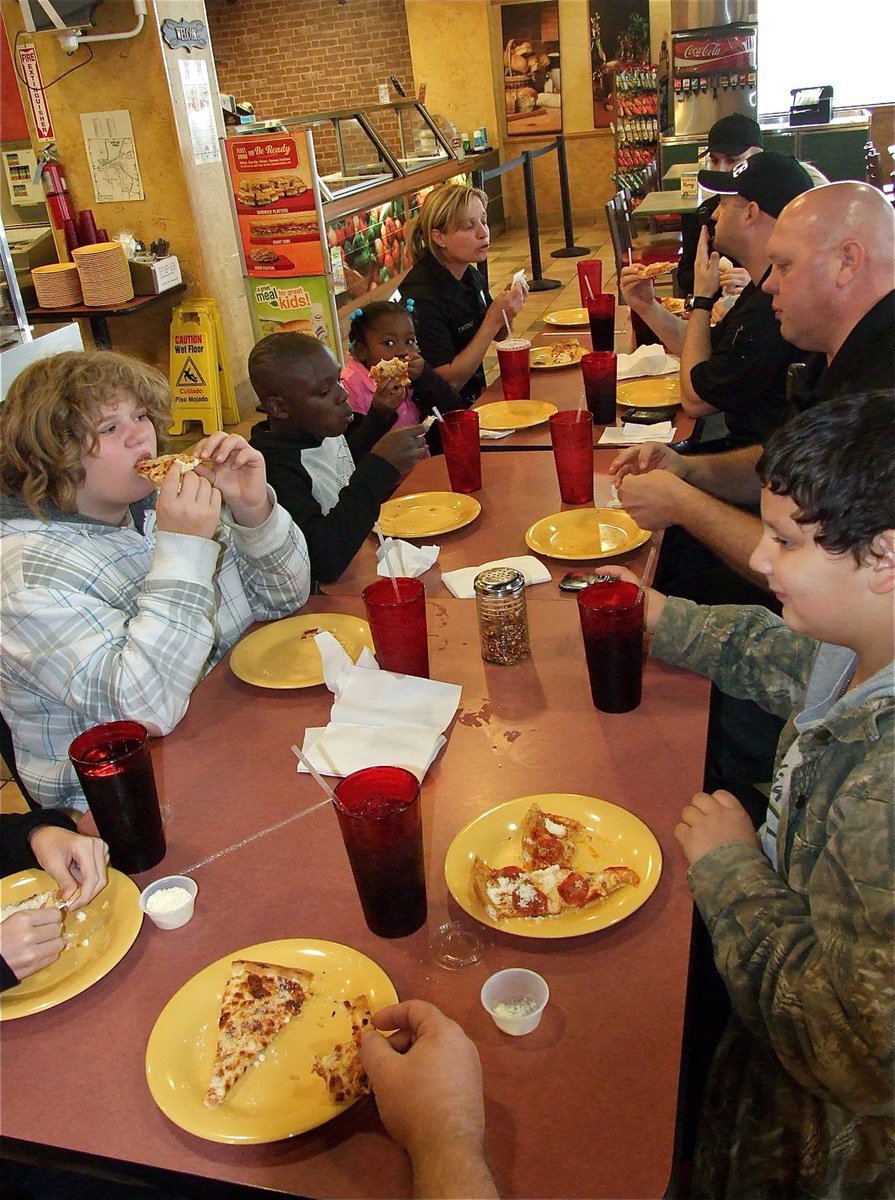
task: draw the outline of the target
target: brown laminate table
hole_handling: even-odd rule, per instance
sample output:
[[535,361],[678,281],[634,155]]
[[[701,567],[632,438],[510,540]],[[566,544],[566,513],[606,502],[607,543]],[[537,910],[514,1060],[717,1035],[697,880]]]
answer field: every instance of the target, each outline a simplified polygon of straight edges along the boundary
[[[471,524],[449,533],[411,539],[414,544],[438,544],[441,552],[435,565],[422,576],[428,597],[446,597],[451,595],[441,582],[441,573],[506,557],[533,554],[524,541],[526,531],[535,521],[561,511],[582,507],[561,503],[553,455],[520,451],[481,455],[482,488],[472,495],[481,505],[481,512]],[[339,579],[323,588],[330,595],[358,595],[376,576],[376,539],[370,536]],[[398,487],[395,497],[430,491],[451,490],[444,458],[440,456],[421,461]],[[555,584],[570,570],[592,570],[595,560],[583,562],[554,559],[538,555],[550,571],[553,582],[535,586],[529,592],[530,597],[559,598]],[[617,451],[612,449],[595,450],[594,506],[603,508],[611,499],[608,467]],[[613,559],[638,572],[646,559],[649,544]]]
[[[650,826],[661,844],[665,864],[657,889],[642,908],[615,927],[576,938],[531,941],[483,928],[484,960],[458,971],[445,971],[431,959],[426,928],[403,940],[378,940],[364,925],[333,814],[309,776],[296,775],[289,747],[309,724],[325,724],[332,699],[322,686],[287,693],[257,689],[235,679],[225,660],[198,686],[182,724],[153,748],[162,801],[169,808],[167,858],[136,882],[187,870],[199,884],[196,917],[180,931],[163,932],[146,923],[131,950],[108,976],[58,1008],[3,1024],[3,1135],[37,1152],[94,1155],[215,1184],[240,1184],[290,1196],[408,1197],[412,1183],[405,1155],[386,1137],[369,1098],[316,1130],[279,1143],[238,1146],[206,1142],[175,1127],[156,1106],[145,1082],[144,1053],[152,1027],[168,999],[204,965],[257,941],[311,936],[348,944],[369,955],[391,976],[400,996],[429,998],[462,1023],[479,1048],[484,1067],[489,1157],[502,1194],[508,1197],[658,1197],[671,1176],[691,911],[683,860],[672,838],[682,804],[700,784],[707,683],[653,662],[646,667],[643,704],[633,713],[608,717],[591,706],[573,596],[560,603],[529,602],[533,658],[513,668],[491,667],[480,660],[472,602],[431,598],[427,603],[432,676],[462,684],[462,701],[446,746],[424,780],[422,795],[431,927],[461,914],[442,879],[444,854],[453,836],[475,815],[515,796],[561,791],[600,797],[634,811]],[[538,1031],[520,1040],[499,1033],[479,1004],[480,987],[489,973],[510,965],[533,967],[550,982],[551,1000]],[[309,612],[363,611],[359,598],[315,597]]]

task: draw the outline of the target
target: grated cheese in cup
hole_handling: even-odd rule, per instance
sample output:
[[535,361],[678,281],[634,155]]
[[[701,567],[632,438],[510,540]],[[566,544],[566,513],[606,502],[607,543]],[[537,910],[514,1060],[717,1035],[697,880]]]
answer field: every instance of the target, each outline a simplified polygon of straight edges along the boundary
[[171,887],[161,889],[149,896],[146,902],[147,910],[154,913],[170,913],[175,911],[191,899],[189,892],[181,887]]

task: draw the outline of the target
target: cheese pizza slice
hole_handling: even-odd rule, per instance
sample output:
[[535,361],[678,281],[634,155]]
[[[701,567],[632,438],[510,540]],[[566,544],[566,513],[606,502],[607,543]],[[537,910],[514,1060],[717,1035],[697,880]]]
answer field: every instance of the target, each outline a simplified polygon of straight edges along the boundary
[[194,456],[184,453],[162,455],[155,458],[143,459],[135,464],[134,469],[137,473],[150,480],[156,487],[160,487],[170,470],[177,464],[181,474],[194,470],[202,461]]
[[522,865],[527,871],[536,870],[555,865],[571,868],[576,848],[584,838],[585,830],[581,823],[571,818],[543,812],[537,803],[533,803],[527,812],[523,821],[521,842],[522,850]]
[[203,1103],[210,1108],[219,1107],[237,1082],[287,1024],[300,1013],[311,991],[314,975],[301,969],[246,960],[234,960],[222,997],[216,1052],[209,1087]]
[[373,1028],[373,1015],[367,995],[362,995],[353,1000],[343,999],[342,1004],[348,1013],[350,1024],[350,1037],[346,1041],[337,1043],[329,1054],[316,1057],[312,1069],[314,1073],[324,1080],[330,1098],[337,1103],[346,1103],[357,1099],[371,1090],[369,1081],[363,1068],[360,1057],[360,1045],[363,1034]]
[[678,264],[672,261],[665,261],[646,264],[643,263],[637,264],[640,277],[644,279],[653,279],[664,274],[670,273]]
[[398,357],[387,360],[382,360],[371,367],[370,372],[372,379],[378,385],[392,383],[398,384],[405,387],[409,386],[411,382],[405,361]]
[[33,894],[20,901],[4,905],[0,911],[0,922],[4,921],[15,913],[55,907],[61,909],[65,908],[68,902],[62,901],[60,888]]

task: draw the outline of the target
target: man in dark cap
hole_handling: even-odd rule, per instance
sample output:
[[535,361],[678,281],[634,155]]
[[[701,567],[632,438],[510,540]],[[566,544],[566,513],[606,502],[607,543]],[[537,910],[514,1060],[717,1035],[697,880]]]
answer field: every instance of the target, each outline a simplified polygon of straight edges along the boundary
[[[763,145],[761,129],[756,121],[740,113],[734,113],[719,119],[708,132],[707,168],[713,171],[730,171],[753,155],[761,151]],[[693,294],[695,254],[702,228],[709,225],[712,214],[717,206],[717,197],[713,196],[704,201],[693,214],[685,214],[682,220],[682,245],[677,275],[678,291],[683,295]],[[741,268],[734,264],[734,271],[743,276],[738,282],[742,288],[748,280]],[[729,285],[737,281],[732,273],[724,282]]]

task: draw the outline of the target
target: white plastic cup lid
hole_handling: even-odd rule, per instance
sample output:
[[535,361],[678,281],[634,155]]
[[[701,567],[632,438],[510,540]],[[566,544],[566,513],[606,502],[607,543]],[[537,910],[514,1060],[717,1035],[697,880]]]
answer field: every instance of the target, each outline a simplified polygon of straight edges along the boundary
[[513,1036],[521,1036],[532,1032],[539,1024],[549,998],[549,988],[546,981],[538,973],[522,968],[510,968],[498,972],[487,979],[481,990],[481,1002],[499,1030]]

